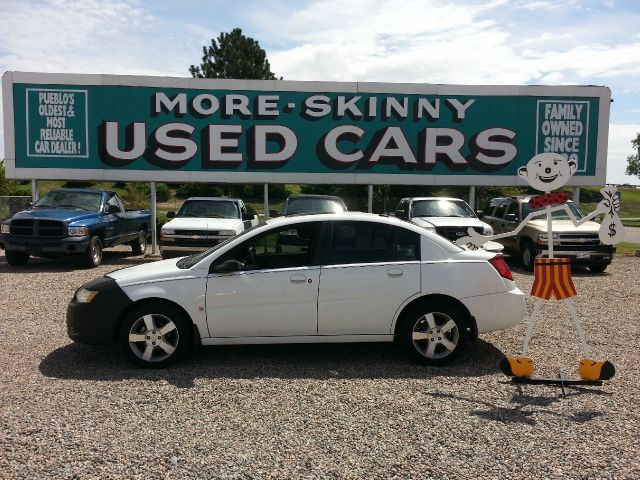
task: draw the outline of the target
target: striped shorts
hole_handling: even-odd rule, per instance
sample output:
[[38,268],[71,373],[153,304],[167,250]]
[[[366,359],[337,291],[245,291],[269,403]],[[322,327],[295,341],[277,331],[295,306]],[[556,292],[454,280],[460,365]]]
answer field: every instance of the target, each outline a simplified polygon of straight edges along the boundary
[[535,259],[534,281],[531,292],[531,296],[542,298],[548,300],[553,296],[559,300],[569,298],[577,294],[571,278],[570,260],[565,258],[557,258],[553,259],[543,258]]

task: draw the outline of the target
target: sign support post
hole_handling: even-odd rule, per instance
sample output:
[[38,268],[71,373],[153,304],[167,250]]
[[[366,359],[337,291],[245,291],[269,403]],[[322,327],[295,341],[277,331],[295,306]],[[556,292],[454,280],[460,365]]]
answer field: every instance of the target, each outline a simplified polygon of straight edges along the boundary
[[157,238],[156,225],[157,219],[156,190],[156,182],[151,182],[150,186],[151,196],[151,217],[152,247],[152,254],[156,254]]

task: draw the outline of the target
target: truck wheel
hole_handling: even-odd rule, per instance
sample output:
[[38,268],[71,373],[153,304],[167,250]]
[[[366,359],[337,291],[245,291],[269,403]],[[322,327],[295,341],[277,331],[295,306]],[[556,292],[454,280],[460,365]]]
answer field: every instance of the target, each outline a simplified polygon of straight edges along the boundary
[[102,243],[99,237],[95,236],[91,238],[88,249],[84,253],[83,257],[83,261],[84,265],[90,268],[96,267],[100,265],[102,260]]
[[6,251],[5,249],[5,253],[8,264],[14,266],[24,266],[28,261],[30,257],[28,253],[12,251]]
[[589,264],[588,267],[591,272],[596,273],[603,273],[609,265],[605,263],[596,263],[594,264]]
[[139,230],[136,240],[132,241],[130,244],[132,251],[134,255],[141,255],[145,252],[147,245],[147,234],[146,230]]
[[535,258],[535,254],[533,246],[530,242],[522,243],[521,250],[521,257],[522,263],[525,269],[530,272],[534,269]]

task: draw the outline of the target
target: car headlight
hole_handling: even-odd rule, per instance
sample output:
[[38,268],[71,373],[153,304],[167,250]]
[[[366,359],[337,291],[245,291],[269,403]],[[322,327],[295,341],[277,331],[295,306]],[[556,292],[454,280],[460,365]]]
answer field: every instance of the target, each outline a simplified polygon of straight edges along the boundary
[[167,228],[167,229],[162,228],[161,230],[161,234],[166,235],[171,235],[175,234],[175,231],[176,230]]
[[68,230],[68,236],[87,236],[89,233],[89,229],[86,227],[69,227]]
[[235,236],[236,234],[235,230],[223,230],[218,234],[221,236]]
[[3,234],[9,234],[10,232],[10,224],[2,224],[0,228],[1,228],[0,232]]
[[[537,239],[538,244],[542,244],[547,243],[547,242],[549,238],[547,233],[542,233],[538,235],[538,241]],[[559,244],[559,235],[554,233],[551,238],[552,238],[553,244],[555,245]]]
[[494,234],[494,232],[492,227],[488,225],[487,225],[483,227],[483,232],[482,234],[486,236],[490,236]]
[[93,299],[99,292],[90,290],[82,287],[75,292],[75,298],[77,303],[90,303]]

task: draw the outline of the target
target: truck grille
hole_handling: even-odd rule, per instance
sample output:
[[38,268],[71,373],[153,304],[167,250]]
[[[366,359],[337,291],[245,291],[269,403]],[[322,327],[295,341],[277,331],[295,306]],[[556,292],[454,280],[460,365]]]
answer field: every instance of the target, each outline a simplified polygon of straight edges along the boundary
[[559,237],[560,246],[582,246],[599,245],[600,241],[598,235],[599,234],[581,233],[574,233],[570,234],[560,234]]
[[[451,241],[459,240],[458,239],[468,235],[468,227],[462,227],[454,226],[452,227],[440,227],[436,228],[436,233],[446,238]],[[482,234],[483,230],[482,227],[473,227],[475,231]]]
[[11,235],[18,236],[39,237],[56,238],[60,238],[64,236],[64,223],[60,221],[40,219],[16,219],[11,221],[10,228]]
[[196,236],[218,236],[220,231],[201,230],[175,230],[175,235]]

